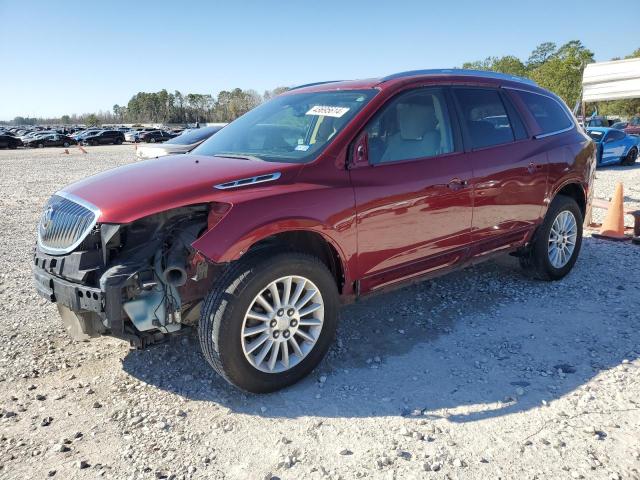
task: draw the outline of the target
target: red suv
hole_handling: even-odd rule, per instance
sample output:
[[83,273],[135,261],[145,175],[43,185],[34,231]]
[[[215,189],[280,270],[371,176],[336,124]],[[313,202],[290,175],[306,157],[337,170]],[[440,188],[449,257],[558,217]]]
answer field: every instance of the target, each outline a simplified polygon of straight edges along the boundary
[[517,254],[525,270],[544,280],[559,280],[571,270],[580,251],[583,219],[588,205],[595,168],[595,148],[560,98],[525,79],[499,74],[460,70],[429,70],[401,73],[377,79],[312,84],[294,88],[240,117],[187,155],[171,156],[124,166],[72,184],[51,197],[41,217],[33,265],[36,286],[41,295],[56,303],[66,327],[75,336],[111,335],[127,340],[139,348],[190,328],[197,328],[203,353],[213,368],[232,384],[252,392],[268,392],[290,385],[306,375],[322,360],[334,336],[340,303],[415,280],[441,274],[499,253]]

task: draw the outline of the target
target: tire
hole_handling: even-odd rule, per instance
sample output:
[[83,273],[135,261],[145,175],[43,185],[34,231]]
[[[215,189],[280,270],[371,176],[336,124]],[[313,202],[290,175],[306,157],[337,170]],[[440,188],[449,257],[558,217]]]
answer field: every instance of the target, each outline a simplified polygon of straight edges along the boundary
[[64,142],[63,145],[66,149],[67,146],[68,148],[70,144],[68,143],[70,142]]
[[38,146],[38,148],[44,148],[44,145],[41,143],[39,143]]
[[120,139],[116,139],[115,143],[116,145],[120,145],[122,144],[122,140]]
[[622,166],[629,166],[634,165],[638,155],[638,149],[634,147],[630,149],[630,150],[625,157],[622,158],[621,163]]
[[[248,255],[230,265],[213,287],[203,304],[199,326],[199,339],[204,356],[217,373],[234,386],[251,393],[265,393],[275,391],[294,384],[312,371],[325,356],[335,335],[337,324],[339,299],[335,280],[326,266],[317,258],[309,255],[290,252],[276,253],[272,250],[261,250]],[[313,315],[322,314],[320,331],[315,333],[315,343],[310,344],[301,340],[300,331],[312,335],[311,330],[319,327],[308,327],[302,325],[319,320],[301,313],[309,305],[317,307],[316,303],[301,305],[299,325],[294,325],[293,308],[285,306],[270,313],[264,308],[261,315],[272,320],[262,322],[246,316],[250,311],[255,312],[259,310],[258,295],[267,294],[267,300],[274,302],[267,289],[275,281],[284,302],[284,281],[294,275],[291,292],[301,278],[308,280],[302,284],[311,288],[297,298],[301,301],[317,287],[316,295],[309,300],[319,301],[321,306]],[[247,329],[257,325],[265,331],[252,337],[246,335]],[[272,347],[266,346],[278,344],[274,366],[271,367]],[[255,367],[258,358],[263,348],[267,348],[267,357]],[[251,344],[258,344],[254,351],[255,355],[246,352]],[[300,357],[294,353],[293,343],[298,347],[297,351],[304,354]],[[286,352],[287,368],[284,360],[285,354],[284,348]],[[273,322],[284,322],[276,326]]]
[[148,141],[151,143],[155,143],[156,141],[156,139],[154,138],[152,138]]
[[[520,256],[520,264],[525,271],[537,279],[548,281],[559,280],[568,274],[575,264],[581,248],[583,229],[583,216],[577,203],[573,198],[558,194],[551,203],[542,224],[536,232],[530,245]],[[568,257],[561,257],[566,261],[554,264],[552,260],[553,255],[551,251],[551,234],[556,219],[568,218],[570,221],[571,215],[575,224],[575,236],[567,235],[573,239],[573,249]]]

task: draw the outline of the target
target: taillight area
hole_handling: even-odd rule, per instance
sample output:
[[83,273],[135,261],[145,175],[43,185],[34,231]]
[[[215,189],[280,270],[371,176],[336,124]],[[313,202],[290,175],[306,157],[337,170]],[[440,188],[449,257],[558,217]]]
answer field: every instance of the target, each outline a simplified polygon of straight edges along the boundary
[[209,230],[216,225],[221,221],[231,208],[231,204],[223,203],[219,202],[215,202],[210,204],[210,208],[207,221]]

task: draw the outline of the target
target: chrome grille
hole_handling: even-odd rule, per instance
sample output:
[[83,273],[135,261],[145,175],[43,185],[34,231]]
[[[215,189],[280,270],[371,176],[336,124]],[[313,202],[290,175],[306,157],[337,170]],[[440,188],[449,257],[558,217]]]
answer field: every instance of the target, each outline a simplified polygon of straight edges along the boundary
[[73,195],[63,192],[59,192],[50,198],[40,218],[38,226],[38,242],[42,251],[53,255],[68,253],[72,251],[80,244],[95,225],[100,215],[99,209],[87,202]]

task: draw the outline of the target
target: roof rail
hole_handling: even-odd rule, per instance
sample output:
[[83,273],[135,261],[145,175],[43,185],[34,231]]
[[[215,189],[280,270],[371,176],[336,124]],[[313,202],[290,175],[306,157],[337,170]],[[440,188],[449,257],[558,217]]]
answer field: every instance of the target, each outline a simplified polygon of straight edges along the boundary
[[308,87],[325,84],[331,83],[335,83],[343,81],[344,80],[334,80],[330,81],[326,81],[316,82],[305,84],[300,85],[289,88],[289,91],[303,88]]
[[524,83],[531,85],[538,86],[533,80],[526,78],[513,75],[490,71],[452,68],[450,69],[430,69],[406,71],[390,75],[382,78],[381,82],[389,81],[394,79],[411,77],[421,75],[448,75],[473,76],[485,78],[498,79]]

